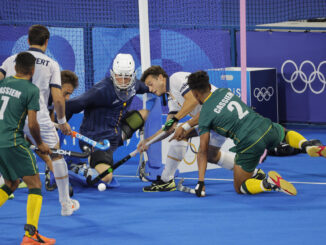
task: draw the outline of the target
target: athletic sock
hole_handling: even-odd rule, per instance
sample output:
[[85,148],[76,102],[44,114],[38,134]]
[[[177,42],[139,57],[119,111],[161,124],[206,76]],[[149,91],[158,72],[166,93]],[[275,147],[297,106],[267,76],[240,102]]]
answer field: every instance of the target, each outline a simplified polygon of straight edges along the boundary
[[288,131],[285,138],[286,142],[287,143],[292,147],[297,149],[301,149],[301,144],[308,140],[302,136],[302,135],[295,131]]
[[13,193],[11,189],[6,185],[3,185],[0,189],[0,207],[8,200],[9,196]]
[[186,153],[188,143],[185,141],[179,141],[173,140],[170,145],[169,148],[167,157],[165,167],[162,173],[161,180],[165,182],[167,182],[174,178],[175,173],[180,163],[183,159]]
[[234,166],[235,153],[234,153],[227,151],[220,151],[220,158],[217,164],[223,168],[227,169],[232,170]]
[[[40,213],[41,212],[42,202],[43,198],[41,193],[41,189],[37,188],[33,188],[35,189],[29,189],[29,193],[27,201],[27,210],[26,208],[27,214],[27,223],[25,224],[33,225],[36,229],[37,230],[38,229],[38,225]],[[30,235],[28,231],[25,231],[25,235],[29,237],[30,237]]]
[[54,161],[53,162],[53,166],[54,174],[56,181],[57,186],[58,188],[59,198],[60,204],[65,203],[70,200],[69,193],[69,179],[67,165],[64,159],[62,158]]
[[240,189],[241,193],[246,194],[256,194],[267,191],[271,191],[271,189],[267,189],[264,185],[264,184],[263,180],[261,180],[250,178],[243,182]]

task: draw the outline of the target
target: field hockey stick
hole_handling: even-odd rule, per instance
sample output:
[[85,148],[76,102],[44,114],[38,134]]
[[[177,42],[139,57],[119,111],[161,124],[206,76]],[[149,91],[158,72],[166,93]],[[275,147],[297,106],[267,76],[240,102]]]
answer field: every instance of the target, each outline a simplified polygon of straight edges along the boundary
[[[110,144],[108,140],[104,140],[102,145],[100,143],[93,140],[75,131],[72,131],[71,137],[74,137],[94,147],[95,148],[102,150],[108,150],[110,148]],[[58,129],[59,129],[59,125],[56,123],[54,123],[55,127]]]
[[184,178],[182,178],[178,183],[177,187],[175,188],[179,191],[193,194],[197,194],[196,193],[195,189],[185,186],[182,185],[184,181]]
[[[81,158],[87,158],[90,154],[91,153],[89,148],[84,152],[77,152],[61,149],[59,149],[51,148],[52,154],[56,154],[64,156],[71,156]],[[30,149],[37,151],[39,151],[39,150],[36,146],[32,145],[31,144]]]
[[[138,152],[138,149],[136,149],[128,155],[116,163],[111,167],[101,173],[95,178],[92,181],[92,176],[88,176],[87,179],[87,183],[90,185],[94,185],[104,177],[111,173],[117,168],[126,162],[131,158],[135,156]],[[164,135],[167,133],[164,131],[162,132],[149,141],[147,142],[145,146],[149,146],[150,144],[154,143],[158,140]]]

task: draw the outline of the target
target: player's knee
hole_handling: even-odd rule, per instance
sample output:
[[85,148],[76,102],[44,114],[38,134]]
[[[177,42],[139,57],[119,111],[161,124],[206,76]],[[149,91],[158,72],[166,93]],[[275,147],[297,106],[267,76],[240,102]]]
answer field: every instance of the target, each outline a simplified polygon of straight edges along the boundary
[[92,168],[96,168],[96,166],[100,164],[113,165],[113,154],[112,150],[108,149],[110,150],[104,151],[98,150],[92,153],[91,152],[90,161],[90,167]]
[[219,159],[220,161],[221,154],[220,149],[219,147],[209,146],[208,149],[207,158],[208,156],[208,162],[213,163],[218,163]]
[[123,134],[122,138],[125,139],[130,139],[132,136],[134,132],[143,127],[145,121],[142,115],[139,111],[134,110],[132,111],[127,112],[121,120],[121,127],[120,125]]

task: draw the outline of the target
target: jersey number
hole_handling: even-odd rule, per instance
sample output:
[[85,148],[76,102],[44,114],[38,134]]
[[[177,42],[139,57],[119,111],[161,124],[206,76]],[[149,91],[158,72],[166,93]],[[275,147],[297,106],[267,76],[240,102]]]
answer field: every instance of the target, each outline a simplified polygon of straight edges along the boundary
[[2,105],[0,109],[0,120],[3,120],[4,116],[4,113],[6,108],[8,104],[9,98],[8,96],[2,96],[1,99],[3,101]]
[[243,111],[242,107],[241,106],[238,102],[234,101],[231,101],[227,106],[228,110],[232,112],[234,109],[235,108],[237,110],[238,114],[238,116],[240,120],[246,116],[249,112],[248,110]]

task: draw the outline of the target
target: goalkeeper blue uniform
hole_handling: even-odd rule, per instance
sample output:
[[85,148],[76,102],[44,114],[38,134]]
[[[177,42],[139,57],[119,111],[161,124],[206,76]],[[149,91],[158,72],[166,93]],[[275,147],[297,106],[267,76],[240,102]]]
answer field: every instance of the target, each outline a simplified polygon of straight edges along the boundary
[[[125,101],[120,100],[115,92],[113,82],[110,77],[106,76],[104,79],[96,84],[90,89],[83,94],[67,101],[66,106],[66,118],[69,120],[73,114],[84,111],[84,115],[82,123],[80,127],[80,133],[96,141],[102,141],[106,139],[110,140],[111,150],[118,147],[121,142],[114,142],[118,139],[121,140],[121,136],[120,121],[128,110],[132,101],[134,96]],[[149,92],[148,88],[141,82],[137,80],[135,86],[136,94],[143,94]]]

